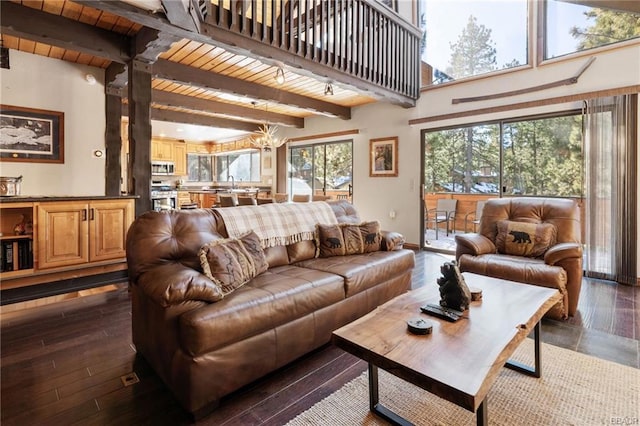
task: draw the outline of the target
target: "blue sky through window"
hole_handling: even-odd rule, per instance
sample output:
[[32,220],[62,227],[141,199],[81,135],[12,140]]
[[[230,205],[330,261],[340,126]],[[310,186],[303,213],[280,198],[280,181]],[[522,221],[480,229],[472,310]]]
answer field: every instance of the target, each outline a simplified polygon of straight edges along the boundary
[[[477,18],[477,23],[491,29],[491,35],[496,51],[496,65],[499,70],[515,59],[521,64],[527,64],[527,39],[528,5],[526,0],[420,0],[427,31],[427,46],[422,56],[423,60],[439,70],[445,71],[449,64],[451,56],[450,44],[455,43],[467,24],[470,14]],[[589,24],[584,14],[588,7],[553,1],[549,1],[550,19],[547,26],[550,37],[547,57],[557,56],[575,51],[577,42],[569,33],[569,29],[573,26],[585,27]]]

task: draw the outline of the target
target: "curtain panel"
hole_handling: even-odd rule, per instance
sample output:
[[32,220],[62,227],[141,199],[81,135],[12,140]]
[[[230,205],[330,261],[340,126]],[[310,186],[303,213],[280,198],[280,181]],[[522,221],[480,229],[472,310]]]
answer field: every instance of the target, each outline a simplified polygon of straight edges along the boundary
[[586,197],[585,274],[589,277],[613,280],[624,284],[637,285],[637,252],[638,248],[637,219],[638,174],[637,147],[637,128],[638,94],[593,99],[586,102],[585,119],[585,143]]

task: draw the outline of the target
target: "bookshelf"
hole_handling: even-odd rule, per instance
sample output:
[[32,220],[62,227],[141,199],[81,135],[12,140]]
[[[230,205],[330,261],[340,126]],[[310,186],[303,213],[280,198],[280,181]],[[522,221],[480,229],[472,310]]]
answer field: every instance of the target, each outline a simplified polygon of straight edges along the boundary
[[[14,203],[0,206],[0,272],[2,272],[4,278],[9,278],[29,274],[34,271],[33,240],[33,227],[34,209],[32,203]],[[15,229],[16,225],[24,221],[30,222],[31,225],[26,234],[16,234]]]

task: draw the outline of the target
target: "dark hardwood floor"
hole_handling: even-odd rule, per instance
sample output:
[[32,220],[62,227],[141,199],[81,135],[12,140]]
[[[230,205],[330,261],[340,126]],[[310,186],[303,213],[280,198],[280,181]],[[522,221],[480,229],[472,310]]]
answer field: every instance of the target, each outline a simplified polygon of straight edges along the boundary
[[[104,425],[174,425],[191,423],[189,418],[145,361],[136,357],[131,341],[129,296],[125,285],[120,285],[116,290],[28,309],[5,313],[1,317],[1,393],[0,420],[3,426],[32,424],[45,425],[95,424]],[[327,345],[280,370],[265,377],[225,398],[216,412],[197,423],[205,425],[281,425],[365,371],[366,364],[334,347]],[[640,308],[640,292],[638,288],[585,279],[583,284],[578,315],[565,322],[543,320],[543,340],[549,343],[639,368]],[[434,284],[440,274],[439,267],[446,258],[438,253],[418,252],[412,287]],[[140,382],[126,386],[123,377],[134,371]]]

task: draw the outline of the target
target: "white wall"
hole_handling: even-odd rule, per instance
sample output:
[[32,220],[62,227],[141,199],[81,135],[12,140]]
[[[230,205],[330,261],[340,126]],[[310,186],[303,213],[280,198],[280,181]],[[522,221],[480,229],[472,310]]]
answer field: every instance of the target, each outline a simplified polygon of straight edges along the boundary
[[[514,117],[565,110],[580,107],[582,103],[555,105],[487,114],[410,126],[407,121],[413,119],[517,103],[640,84],[640,45],[633,46],[598,54],[596,60],[582,76],[577,84],[490,101],[452,105],[453,98],[485,95],[540,85],[573,76],[589,57],[584,56],[565,61],[548,64],[535,69],[530,68],[501,75],[434,89],[423,92],[415,108],[407,109],[387,104],[379,103],[352,108],[352,120],[341,120],[322,117],[305,119],[305,129],[286,129],[288,138],[356,129],[361,132],[354,136],[354,202],[363,219],[377,219],[381,221],[383,228],[402,232],[409,243],[420,244],[420,218],[422,203],[420,193],[420,130],[501,118]],[[369,139],[389,136],[399,136],[399,177],[369,177],[368,151]],[[391,210],[396,210],[395,220],[388,217]]]
[[[46,195],[50,196],[79,195],[88,195],[92,196],[105,194],[105,158],[93,158],[92,154],[95,149],[105,149],[105,118],[104,73],[102,69],[34,55],[14,50],[10,50],[10,69],[0,69],[0,100],[1,104],[64,112],[64,164],[16,162],[0,162],[0,176],[23,176],[22,195]],[[98,82],[94,85],[89,85],[85,79],[87,73],[93,74]]]

